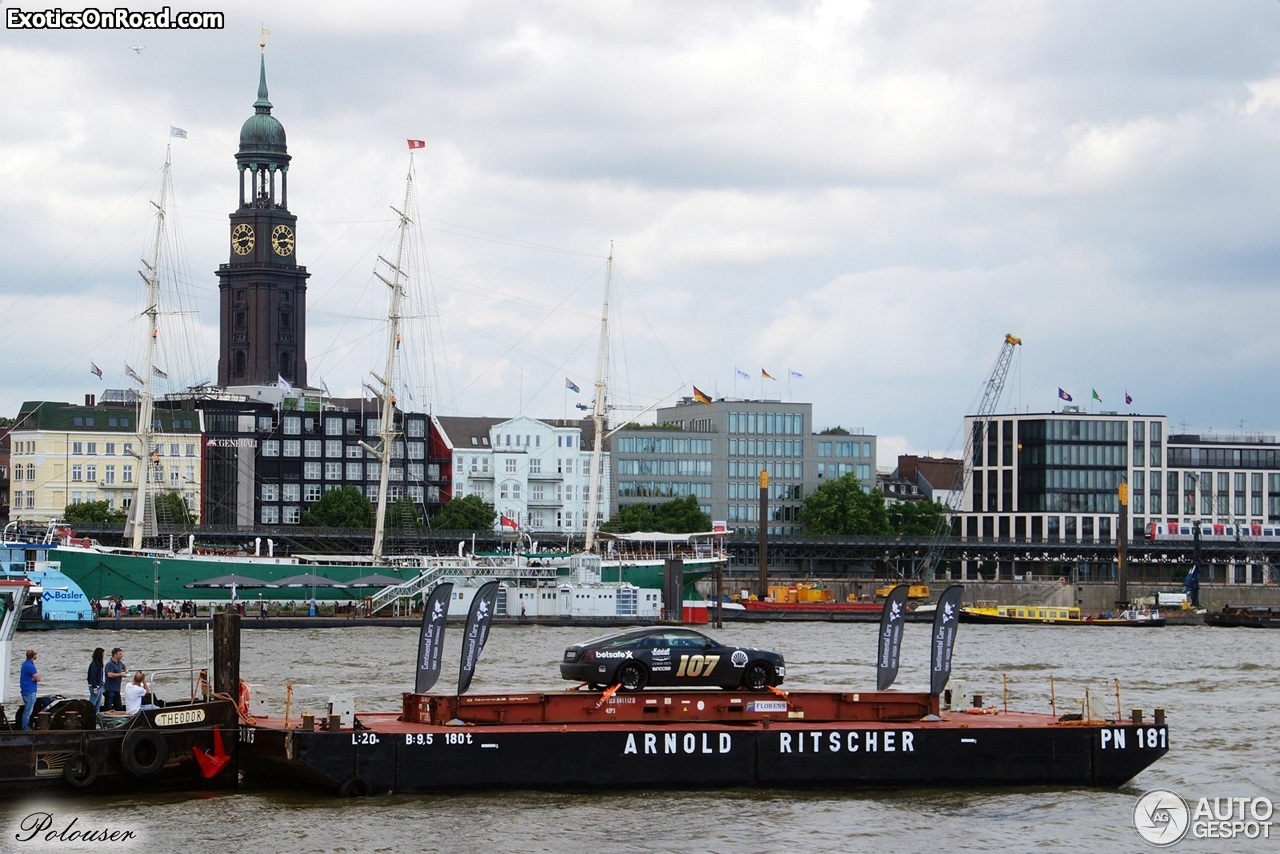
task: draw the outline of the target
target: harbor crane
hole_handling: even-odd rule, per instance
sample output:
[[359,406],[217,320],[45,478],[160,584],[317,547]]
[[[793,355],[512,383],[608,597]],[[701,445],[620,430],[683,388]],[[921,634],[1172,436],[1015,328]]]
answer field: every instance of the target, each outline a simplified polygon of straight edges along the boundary
[[940,560],[950,538],[952,521],[962,509],[964,495],[968,492],[973,476],[972,468],[975,444],[984,440],[989,418],[995,411],[999,403],[1005,382],[1016,348],[1022,344],[1021,339],[1011,334],[1006,334],[995,364],[984,384],[982,396],[978,407],[973,416],[973,428],[966,431],[962,464],[951,487],[945,507],[945,524],[940,524],[931,537],[924,555],[913,571],[912,575],[927,582],[932,581],[936,566]]

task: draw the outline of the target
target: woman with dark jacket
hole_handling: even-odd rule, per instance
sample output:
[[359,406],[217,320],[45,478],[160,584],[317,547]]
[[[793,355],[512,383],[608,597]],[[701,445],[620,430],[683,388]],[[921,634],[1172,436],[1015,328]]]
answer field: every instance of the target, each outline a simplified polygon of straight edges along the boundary
[[87,676],[89,691],[89,697],[93,704],[96,714],[100,709],[105,681],[104,672],[104,648],[99,647],[94,650],[88,667]]

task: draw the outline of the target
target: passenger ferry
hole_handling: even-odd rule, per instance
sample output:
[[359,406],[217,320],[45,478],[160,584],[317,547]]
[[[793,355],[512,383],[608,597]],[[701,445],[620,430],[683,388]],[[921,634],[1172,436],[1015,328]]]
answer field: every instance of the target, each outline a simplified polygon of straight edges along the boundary
[[1157,627],[1165,625],[1166,620],[1148,609],[1129,609],[1122,611],[1119,615],[1083,616],[1080,608],[1072,606],[1036,605],[1005,605],[987,601],[980,601],[974,606],[960,608],[960,621],[968,623],[999,624],[1084,625],[1142,627]]

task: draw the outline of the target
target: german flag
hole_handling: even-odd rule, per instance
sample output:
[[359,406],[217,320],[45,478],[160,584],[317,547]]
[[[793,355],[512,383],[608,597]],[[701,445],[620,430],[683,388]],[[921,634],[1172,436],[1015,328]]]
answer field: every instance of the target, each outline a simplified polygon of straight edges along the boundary
[[693,400],[710,406],[712,402],[710,397],[694,386],[693,389]]

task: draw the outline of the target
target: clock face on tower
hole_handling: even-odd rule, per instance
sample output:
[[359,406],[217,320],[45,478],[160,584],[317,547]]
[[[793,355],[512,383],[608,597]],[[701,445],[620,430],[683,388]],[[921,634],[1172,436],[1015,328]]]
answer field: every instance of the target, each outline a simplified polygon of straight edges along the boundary
[[294,235],[290,227],[282,224],[277,226],[272,230],[271,237],[271,244],[275,253],[283,257],[290,255],[294,249]]
[[231,245],[233,250],[239,255],[247,255],[253,248],[255,241],[255,235],[252,226],[246,223],[240,223],[235,226],[231,233]]

